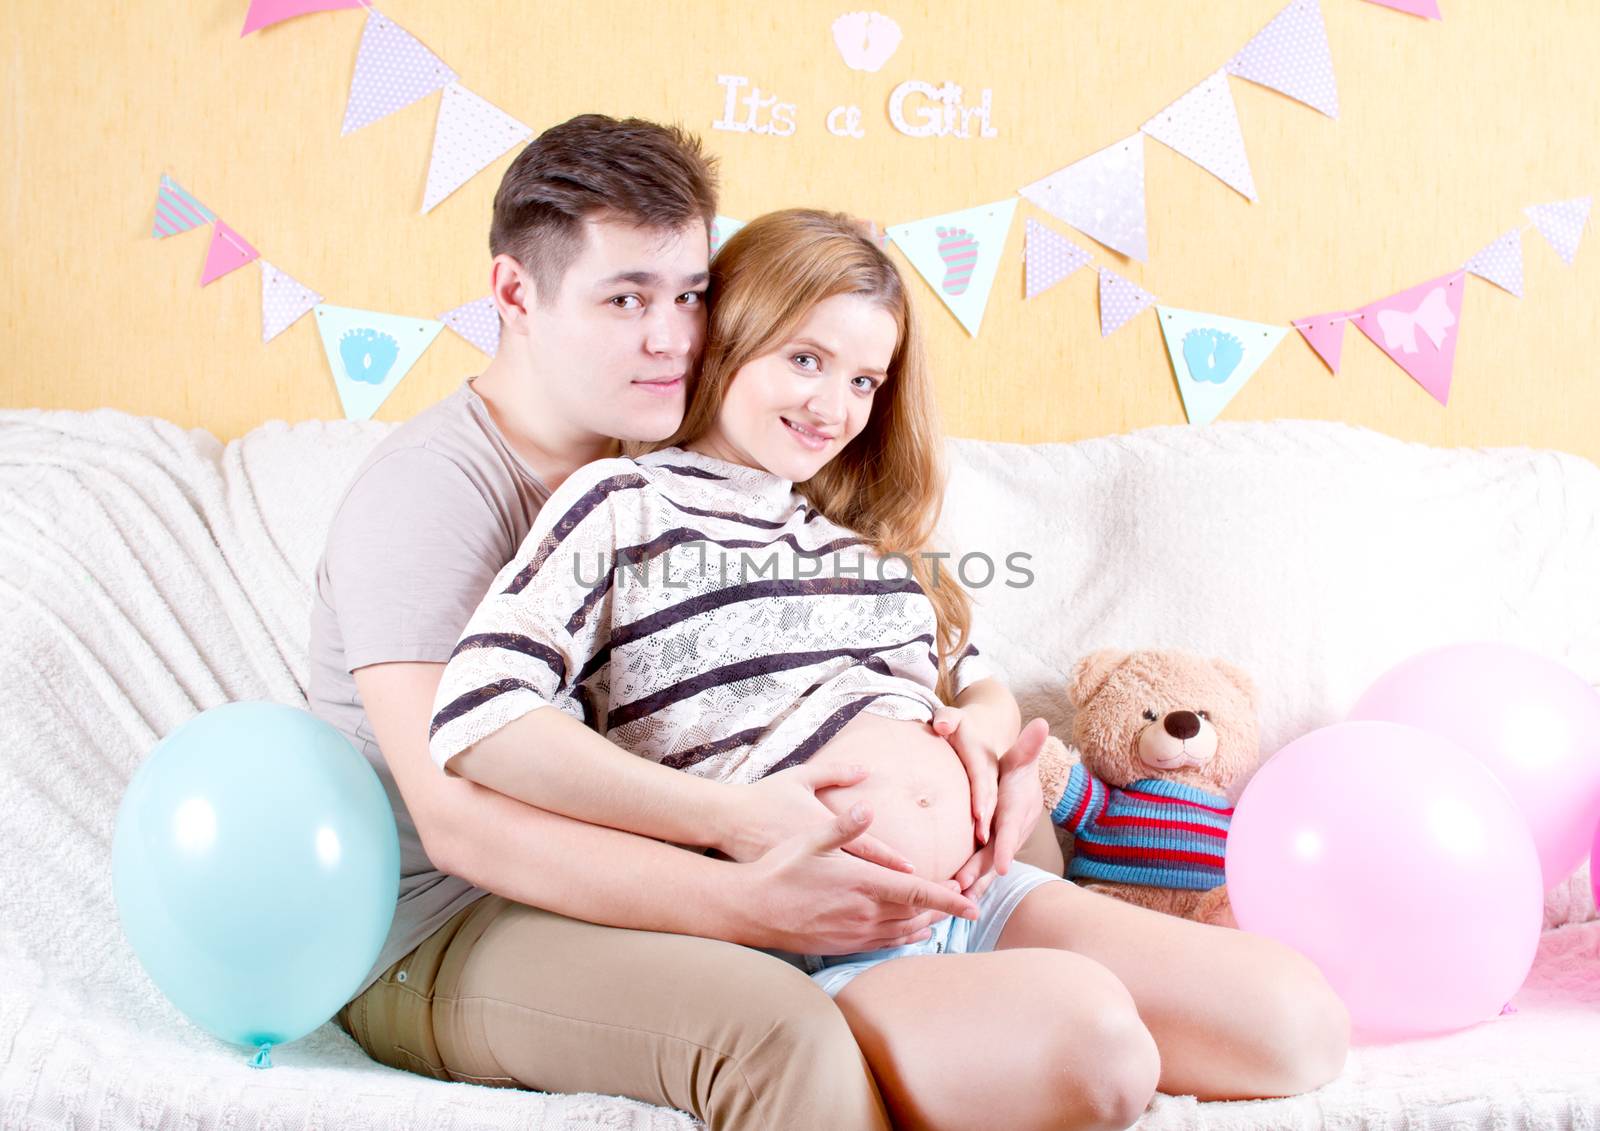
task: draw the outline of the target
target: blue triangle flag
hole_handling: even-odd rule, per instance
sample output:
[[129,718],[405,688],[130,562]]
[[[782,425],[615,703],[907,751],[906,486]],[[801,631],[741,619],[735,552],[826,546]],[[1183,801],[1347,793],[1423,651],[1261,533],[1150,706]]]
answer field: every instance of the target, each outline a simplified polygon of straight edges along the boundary
[[320,334],[347,420],[369,420],[445,325],[441,322],[361,309],[321,304],[314,307]]
[[972,336],[977,335],[1018,201],[1015,196],[1000,201],[887,228],[887,233]]
[[723,243],[745,225],[745,221],[718,214],[714,218],[710,235],[709,252],[710,256],[715,256]]
[[1187,415],[1191,424],[1207,424],[1214,420],[1252,376],[1285,335],[1288,327],[1240,320],[1213,313],[1187,310],[1157,304],[1156,308]]

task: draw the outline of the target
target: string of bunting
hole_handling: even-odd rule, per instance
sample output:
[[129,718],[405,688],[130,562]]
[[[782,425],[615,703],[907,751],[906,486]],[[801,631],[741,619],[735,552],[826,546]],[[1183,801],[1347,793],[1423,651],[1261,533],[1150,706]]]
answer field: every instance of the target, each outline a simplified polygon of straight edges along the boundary
[[[970,335],[978,335],[1019,198],[1122,256],[1148,261],[1143,144],[1148,136],[1175,150],[1253,202],[1258,196],[1227,76],[1262,84],[1337,120],[1338,94],[1319,0],[1292,0],[1228,60],[1142,124],[1138,130],[1021,188],[1012,197],[886,227],[885,233]],[[159,239],[211,223],[212,236],[201,278],[202,287],[253,260],[261,266],[263,343],[313,309],[346,417],[369,419],[446,325],[490,357],[498,350],[499,320],[490,296],[468,301],[430,320],[324,303],[323,297],[260,256],[249,242],[168,175],[161,175],[153,234]],[[462,85],[457,72],[367,0],[250,0],[242,35],[309,13],[361,8],[367,13],[341,126],[343,136],[372,124],[436,91],[442,91],[421,211],[425,214],[501,155],[533,137],[533,129]],[[1593,200],[1587,196],[1527,207],[1530,223],[1503,233],[1457,269],[1362,306],[1294,319],[1292,325],[1335,374],[1340,366],[1344,325],[1351,322],[1443,406],[1448,400],[1467,273],[1477,275],[1520,297],[1523,284],[1521,233],[1534,226],[1568,265],[1572,264]],[[1289,328],[1163,304],[1143,287],[1104,266],[1097,269],[1101,335],[1107,336],[1154,306],[1190,423],[1212,421],[1255,374]],[[1024,240],[1024,294],[1030,301],[1093,262],[1091,253],[1045,223],[1029,217]],[[1442,20],[1437,0],[1366,0],[1427,19]],[[710,233],[712,255],[744,222],[719,214]],[[892,29],[891,53],[900,33],[888,17],[872,17]]]

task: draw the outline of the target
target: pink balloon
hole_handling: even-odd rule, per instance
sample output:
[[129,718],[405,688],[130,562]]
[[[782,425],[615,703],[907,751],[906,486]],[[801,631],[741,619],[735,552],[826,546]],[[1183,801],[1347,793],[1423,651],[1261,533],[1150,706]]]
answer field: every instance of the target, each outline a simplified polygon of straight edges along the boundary
[[1496,1016],[1524,981],[1535,956],[1544,915],[1538,858],[1526,823],[1504,787],[1468,753],[1441,735],[1399,724],[1361,720],[1324,727],[1289,743],[1258,770],[1236,803],[1225,858],[1226,881],[1240,928],[1277,939],[1312,959],[1348,1007],[1355,1039],[1378,1041],[1452,1031]]
[[1363,694],[1347,717],[1405,723],[1452,738],[1496,775],[1522,811],[1532,833],[1541,864],[1544,891],[1567,878],[1588,855],[1595,814],[1600,811],[1600,693],[1565,665],[1521,647],[1491,642],[1469,642],[1442,646],[1410,657],[1379,677]]

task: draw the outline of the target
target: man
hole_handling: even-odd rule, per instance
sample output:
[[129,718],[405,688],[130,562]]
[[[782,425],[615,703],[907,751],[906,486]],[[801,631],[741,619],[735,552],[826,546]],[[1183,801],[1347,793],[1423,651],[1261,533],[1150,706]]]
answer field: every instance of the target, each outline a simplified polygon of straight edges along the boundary
[[[657,441],[676,430],[705,334],[708,234],[716,206],[713,166],[695,139],[652,123],[585,115],[547,130],[513,161],[494,200],[491,289],[502,323],[500,350],[484,372],[386,437],[360,466],[337,509],[315,581],[310,708],[352,739],[384,781],[400,834],[402,879],[393,927],[375,966],[337,1020],[378,1061],[435,1077],[554,1091],[617,1093],[692,1112],[713,1127],[888,1128],[883,1104],[843,1015],[803,973],[754,947],[801,949],[843,867],[885,920],[959,912],[970,903],[953,891],[832,849],[869,844],[862,824],[821,807],[816,833],[787,840],[757,861],[740,864],[543,811],[433,767],[426,747],[431,710],[442,670],[478,602],[518,547],[547,496],[579,465],[618,453],[618,440]],[[878,924],[859,923],[863,946]]]

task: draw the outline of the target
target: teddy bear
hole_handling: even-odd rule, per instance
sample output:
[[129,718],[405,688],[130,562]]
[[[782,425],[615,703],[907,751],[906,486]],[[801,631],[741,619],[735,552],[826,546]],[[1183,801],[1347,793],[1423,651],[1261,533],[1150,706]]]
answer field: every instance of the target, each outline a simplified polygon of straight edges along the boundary
[[1075,839],[1067,877],[1088,889],[1199,922],[1236,927],[1225,885],[1224,856],[1234,787],[1249,779],[1260,764],[1256,686],[1247,672],[1227,661],[1169,649],[1124,650],[1105,649],[1083,656],[1072,668],[1067,695],[1075,709],[1069,745],[1051,737],[1039,759],[1041,783],[1052,822]]

